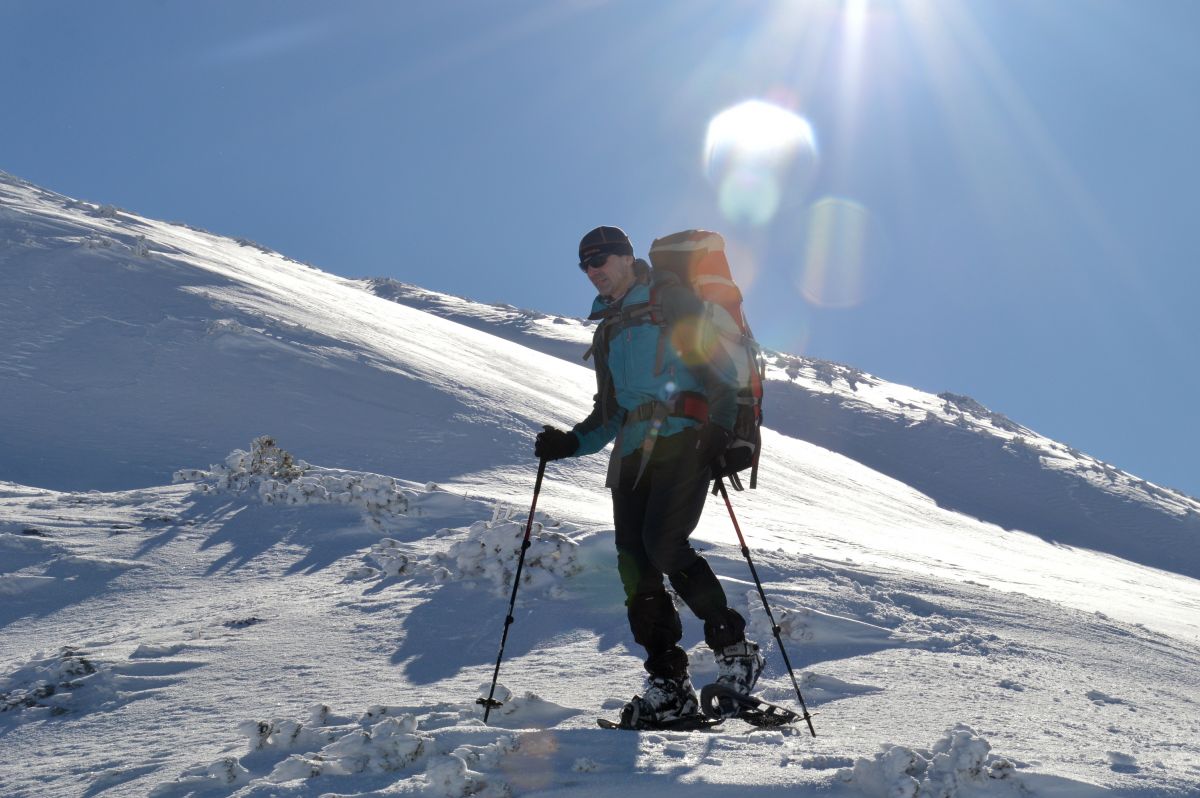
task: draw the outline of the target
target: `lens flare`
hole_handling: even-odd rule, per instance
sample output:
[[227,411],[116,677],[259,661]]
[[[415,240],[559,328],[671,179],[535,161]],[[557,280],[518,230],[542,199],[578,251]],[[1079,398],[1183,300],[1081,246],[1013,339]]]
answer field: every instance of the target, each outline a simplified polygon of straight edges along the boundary
[[677,321],[672,327],[671,342],[674,349],[689,367],[696,367],[712,361],[715,349],[720,342],[710,325],[702,325],[700,319],[695,317],[686,317]]
[[522,792],[532,791],[545,789],[553,784],[555,775],[554,761],[560,747],[558,735],[552,730],[521,733],[517,738],[518,745],[516,750],[502,760],[502,768],[508,781]]
[[725,236],[727,257],[734,280],[740,288],[744,296],[752,291],[758,279],[760,271],[759,260],[755,248],[731,236]]
[[864,296],[870,217],[866,207],[847,199],[827,197],[813,204],[809,211],[807,244],[804,261],[796,279],[797,287],[805,298],[814,305],[831,308],[843,308],[852,307],[862,302]]
[[720,207],[724,215],[732,221],[762,226],[775,217],[786,189],[795,187],[805,188],[812,178],[817,162],[815,134],[807,121],[793,112],[770,102],[751,100],[729,108],[713,117],[708,126],[704,154],[706,176],[717,190]]
[[746,223],[755,226],[761,226],[771,220],[778,210],[782,194],[779,182],[773,174],[765,170],[746,168],[728,175],[721,181],[718,191],[718,200],[720,208],[725,217],[733,222]]

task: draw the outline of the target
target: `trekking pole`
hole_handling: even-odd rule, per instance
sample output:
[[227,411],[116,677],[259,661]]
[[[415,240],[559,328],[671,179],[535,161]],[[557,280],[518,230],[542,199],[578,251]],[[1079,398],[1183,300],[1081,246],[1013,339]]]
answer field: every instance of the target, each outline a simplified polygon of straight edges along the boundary
[[803,716],[813,737],[817,737],[809,712],[803,698],[789,658],[783,645],[780,626],[776,623],[770,608],[762,585],[751,557],[749,548],[745,540],[736,517],[722,478],[717,478],[717,485],[728,510],[744,556],[756,585],[765,610],[772,626],[773,633],[778,645],[803,712]]
[[530,536],[537,502],[547,462],[546,458],[540,458],[531,507],[521,546],[509,605],[489,693],[487,699],[479,698],[476,702],[485,706],[484,723],[487,723],[491,708],[502,705],[493,699],[497,683],[499,671],[510,626],[514,621],[513,613],[526,551],[530,546]]

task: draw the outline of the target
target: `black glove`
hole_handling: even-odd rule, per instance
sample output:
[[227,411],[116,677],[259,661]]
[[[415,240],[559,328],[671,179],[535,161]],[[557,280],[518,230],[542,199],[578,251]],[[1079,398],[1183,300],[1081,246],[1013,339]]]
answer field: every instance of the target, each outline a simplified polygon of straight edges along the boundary
[[579,446],[579,440],[573,433],[560,430],[546,425],[541,433],[536,436],[534,452],[539,459],[556,460],[571,456],[576,452]]
[[711,468],[733,440],[733,433],[718,424],[709,422],[698,428],[696,449],[697,453],[697,461],[702,470]]

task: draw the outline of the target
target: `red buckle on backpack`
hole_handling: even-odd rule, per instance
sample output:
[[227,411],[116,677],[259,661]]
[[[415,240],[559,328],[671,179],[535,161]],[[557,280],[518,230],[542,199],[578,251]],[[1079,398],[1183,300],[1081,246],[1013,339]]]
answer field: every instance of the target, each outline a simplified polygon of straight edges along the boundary
[[709,421],[709,408],[707,400],[699,394],[683,393],[678,398],[676,410],[674,414],[693,419],[703,424]]

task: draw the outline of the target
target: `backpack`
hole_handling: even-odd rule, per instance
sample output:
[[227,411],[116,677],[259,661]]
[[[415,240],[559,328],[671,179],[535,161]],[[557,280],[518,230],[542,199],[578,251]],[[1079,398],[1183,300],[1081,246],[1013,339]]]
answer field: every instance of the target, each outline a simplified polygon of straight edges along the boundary
[[738,382],[737,397],[738,408],[731,442],[714,467],[714,478],[727,477],[736,490],[744,489],[737,472],[750,468],[750,488],[756,488],[761,445],[762,402],[765,365],[761,351],[744,316],[742,294],[733,280],[725,252],[725,242],[718,233],[704,230],[686,230],[654,240],[648,253],[656,283],[664,275],[672,275],[708,304],[711,320],[723,346],[737,369]]

